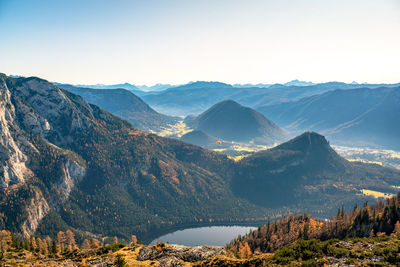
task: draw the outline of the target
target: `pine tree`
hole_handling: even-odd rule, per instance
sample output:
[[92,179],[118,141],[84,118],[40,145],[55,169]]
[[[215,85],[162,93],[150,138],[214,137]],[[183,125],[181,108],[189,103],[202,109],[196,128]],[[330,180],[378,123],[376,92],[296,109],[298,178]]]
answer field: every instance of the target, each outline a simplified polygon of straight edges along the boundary
[[68,250],[71,251],[75,250],[76,248],[77,250],[76,240],[75,242],[75,237],[74,233],[70,230],[67,230],[65,234],[66,244],[68,246]]
[[96,249],[100,247],[100,241],[94,238],[92,238],[91,241],[91,247],[94,249]]
[[30,246],[31,250],[37,252],[38,250],[38,246],[36,240],[36,238],[32,236],[30,239]]
[[137,244],[137,239],[136,235],[132,235],[131,238],[131,245],[133,246]]
[[38,236],[36,239],[37,249],[37,251],[38,253],[43,255],[43,247],[42,238],[41,240]]
[[303,232],[303,239],[307,239],[306,240],[309,238],[308,235],[309,228],[309,224],[307,221],[304,225]]
[[44,240],[43,238],[41,248],[41,252],[43,255],[48,256],[49,254],[49,248],[48,243],[45,238]]
[[65,251],[66,247],[65,245],[66,241],[66,236],[64,232],[63,231],[59,231],[57,235],[57,244],[58,248],[57,250],[62,253],[63,252]]
[[57,243],[55,239],[53,239],[51,245],[51,253],[54,255],[58,253],[59,252]]
[[86,239],[85,239],[83,243],[82,244],[82,248],[81,246],[82,250],[89,250],[91,247],[90,241]]
[[400,233],[400,222],[398,221],[397,221],[394,226],[394,228],[393,233],[398,234]]
[[243,246],[241,242],[239,248],[239,256],[242,258],[247,258],[252,255],[252,252],[249,246],[248,242],[245,242]]
[[9,247],[11,243],[11,234],[10,232],[5,230],[1,230],[0,233],[0,252],[2,253],[6,252]]

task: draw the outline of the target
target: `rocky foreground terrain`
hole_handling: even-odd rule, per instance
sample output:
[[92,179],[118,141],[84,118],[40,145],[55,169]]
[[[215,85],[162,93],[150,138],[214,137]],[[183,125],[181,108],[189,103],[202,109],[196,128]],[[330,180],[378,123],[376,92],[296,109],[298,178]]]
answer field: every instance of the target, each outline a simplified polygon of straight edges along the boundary
[[390,236],[383,236],[371,238],[354,238],[342,240],[334,239],[325,241],[315,240],[301,240],[274,253],[256,253],[242,257],[223,247],[204,246],[190,247],[160,243],[153,246],[139,245],[123,245],[119,243],[105,246],[95,250],[83,250],[72,253],[58,255],[51,258],[41,257],[34,253],[23,250],[10,250],[3,254],[3,258],[0,262],[1,266],[96,266],[100,267],[113,266],[397,266],[400,262],[400,235],[394,233]]

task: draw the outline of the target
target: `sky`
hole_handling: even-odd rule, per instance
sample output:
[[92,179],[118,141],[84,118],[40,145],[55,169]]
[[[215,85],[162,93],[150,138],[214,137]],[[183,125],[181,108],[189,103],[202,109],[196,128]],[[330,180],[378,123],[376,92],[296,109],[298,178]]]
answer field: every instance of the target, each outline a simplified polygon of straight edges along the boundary
[[237,0],[211,0],[195,1],[188,0],[140,1],[70,0],[66,1],[40,0],[0,0],[0,72],[13,75],[36,76],[52,81],[76,84],[109,84],[126,82],[151,85],[159,83],[182,84],[191,81],[218,81],[230,83],[281,83],[296,79],[317,82],[340,81],[346,82],[391,83],[400,82],[400,0],[281,0],[277,1]]

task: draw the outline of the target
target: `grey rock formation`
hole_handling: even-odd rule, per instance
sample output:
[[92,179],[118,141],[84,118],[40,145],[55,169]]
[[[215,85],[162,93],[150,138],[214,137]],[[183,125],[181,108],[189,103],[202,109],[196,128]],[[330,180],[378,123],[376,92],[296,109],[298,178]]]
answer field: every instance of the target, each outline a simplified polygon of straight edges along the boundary
[[160,262],[171,264],[166,266],[180,266],[178,265],[172,265],[176,263],[176,259],[180,259],[186,262],[194,262],[204,260],[210,257],[218,255],[224,255],[227,253],[223,247],[211,246],[202,246],[188,247],[180,245],[175,245],[165,244],[165,246],[161,248],[156,246],[147,246],[142,248],[139,253],[137,260],[141,261],[150,260],[160,260]]

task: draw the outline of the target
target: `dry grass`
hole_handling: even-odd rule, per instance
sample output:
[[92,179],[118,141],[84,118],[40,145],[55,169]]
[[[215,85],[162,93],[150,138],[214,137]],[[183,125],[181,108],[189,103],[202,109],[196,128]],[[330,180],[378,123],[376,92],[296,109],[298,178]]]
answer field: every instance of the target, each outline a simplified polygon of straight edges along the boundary
[[192,131],[194,129],[192,129],[186,125],[183,121],[179,121],[175,124],[171,124],[166,127],[163,127],[160,132],[156,133],[158,135],[163,137],[167,137],[171,136],[180,138],[182,136],[187,133]]
[[159,266],[159,262],[147,260],[148,261],[137,261],[137,257],[142,246],[139,246],[134,248],[130,247],[126,247],[114,253],[113,253],[115,258],[116,255],[121,255],[125,260],[128,266],[136,266],[140,267],[151,266]]
[[371,196],[375,198],[390,198],[394,196],[394,194],[386,193],[381,192],[372,190],[364,189],[361,190],[361,191],[363,195],[370,196]]
[[348,161],[353,162],[359,162],[371,164],[376,164],[382,166],[383,164],[382,162],[378,161],[373,161],[357,158],[346,158]]

